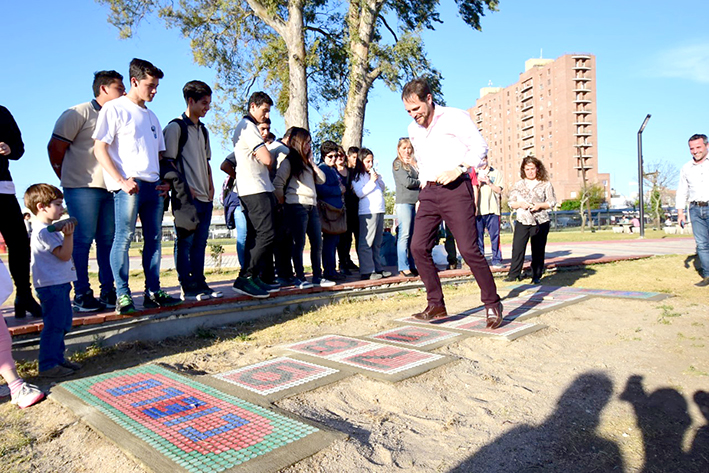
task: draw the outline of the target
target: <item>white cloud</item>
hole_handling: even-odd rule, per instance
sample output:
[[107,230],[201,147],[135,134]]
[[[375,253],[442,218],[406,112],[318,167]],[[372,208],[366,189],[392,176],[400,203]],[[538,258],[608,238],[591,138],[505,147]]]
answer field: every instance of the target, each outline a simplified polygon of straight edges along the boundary
[[657,54],[655,67],[653,69],[656,75],[663,77],[679,78],[702,83],[709,83],[709,42],[704,42],[698,44],[679,46],[666,49],[661,51]]

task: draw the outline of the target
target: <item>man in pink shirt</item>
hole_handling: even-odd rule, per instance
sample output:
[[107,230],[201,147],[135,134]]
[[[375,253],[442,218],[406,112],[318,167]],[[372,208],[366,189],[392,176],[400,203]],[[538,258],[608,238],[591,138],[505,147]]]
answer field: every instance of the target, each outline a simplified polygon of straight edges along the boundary
[[435,244],[440,223],[445,220],[455,237],[461,254],[470,268],[481,290],[481,299],[486,308],[487,328],[498,328],[502,322],[502,306],[491,271],[477,244],[476,216],[474,195],[469,173],[479,165],[487,152],[487,145],[466,111],[435,105],[427,82],[422,79],[415,79],[406,84],[402,93],[402,99],[406,110],[414,120],[408,127],[409,134],[419,166],[419,178],[422,184],[411,246],[411,250],[422,280],[426,288],[428,304],[424,311],[413,315],[420,320],[433,320],[447,316],[440,280],[432,256],[432,250]]

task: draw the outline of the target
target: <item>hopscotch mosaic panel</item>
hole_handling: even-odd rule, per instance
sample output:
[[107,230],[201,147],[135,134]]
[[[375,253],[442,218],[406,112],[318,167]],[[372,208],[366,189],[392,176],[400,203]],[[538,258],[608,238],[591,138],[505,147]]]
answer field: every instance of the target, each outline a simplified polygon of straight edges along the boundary
[[338,370],[286,357],[281,357],[224,373],[214,375],[214,377],[259,394],[266,395],[289,389],[293,387],[305,384],[338,372]]
[[60,387],[96,409],[131,434],[149,445],[162,455],[187,471],[208,473],[226,470],[280,449],[319,431],[316,427],[303,423],[227,394],[214,388],[186,378],[154,364],[64,383]]
[[457,336],[458,333],[417,326],[403,326],[380,332],[368,337],[375,340],[417,347],[424,347]]
[[484,319],[475,318],[456,322],[456,323],[450,325],[451,328],[477,333],[507,337],[508,337],[518,332],[529,329],[535,325],[533,324],[511,321],[504,321],[500,327],[496,329],[490,329],[486,328],[486,320]]

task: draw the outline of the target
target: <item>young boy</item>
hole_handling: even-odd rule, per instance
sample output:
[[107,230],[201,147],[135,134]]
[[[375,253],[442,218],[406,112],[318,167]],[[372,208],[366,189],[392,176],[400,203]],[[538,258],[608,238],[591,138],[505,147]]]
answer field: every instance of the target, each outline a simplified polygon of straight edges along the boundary
[[31,250],[31,266],[34,285],[40,300],[44,325],[40,338],[39,368],[40,375],[50,378],[58,378],[72,375],[81,366],[65,359],[64,354],[65,349],[64,336],[72,327],[72,305],[70,297],[71,283],[76,281],[77,275],[72,259],[74,223],[67,223],[59,232],[50,227],[54,221],[60,219],[63,213],[63,192],[54,186],[46,184],[34,184],[28,188],[24,196],[25,205],[37,218],[38,222],[34,228],[30,244]]
[[[211,149],[207,130],[201,121],[210,109],[212,92],[211,88],[202,81],[195,80],[187,83],[183,88],[183,94],[187,107],[181,117],[172,121],[165,127],[164,136],[166,148],[162,156],[163,160],[173,160],[177,169],[183,174],[187,184],[185,193],[192,194],[185,196],[173,196],[181,200],[185,198],[194,205],[198,222],[195,230],[180,228],[175,218],[176,236],[174,255],[183,300],[201,300],[222,297],[222,292],[209,288],[204,275],[205,253],[213,209],[214,188],[210,165]],[[176,213],[174,205],[172,213]]]

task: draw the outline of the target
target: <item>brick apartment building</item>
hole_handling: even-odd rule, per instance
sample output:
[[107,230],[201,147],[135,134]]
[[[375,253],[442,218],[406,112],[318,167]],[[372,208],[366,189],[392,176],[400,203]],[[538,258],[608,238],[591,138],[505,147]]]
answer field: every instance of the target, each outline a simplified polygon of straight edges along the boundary
[[590,54],[568,54],[555,59],[530,59],[525,62],[525,69],[517,82],[507,87],[485,87],[481,89],[479,98],[469,112],[488,144],[490,164],[504,172],[508,188],[519,179],[519,168],[522,157],[534,155],[543,162],[549,173],[559,201],[576,198],[582,185],[582,171],[585,167],[587,183],[600,183],[606,191],[606,200],[610,200],[610,174],[598,172],[597,124],[595,56]]

